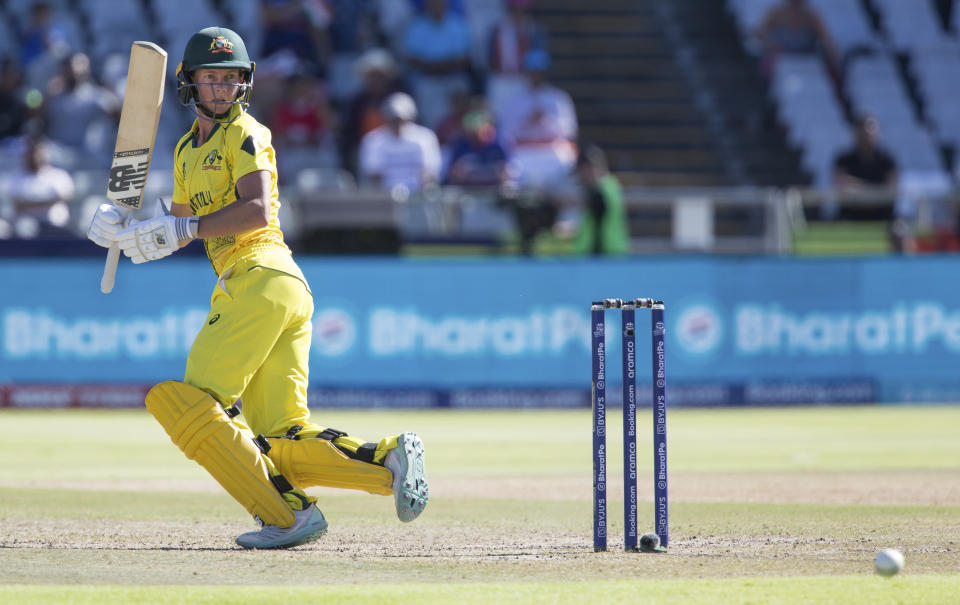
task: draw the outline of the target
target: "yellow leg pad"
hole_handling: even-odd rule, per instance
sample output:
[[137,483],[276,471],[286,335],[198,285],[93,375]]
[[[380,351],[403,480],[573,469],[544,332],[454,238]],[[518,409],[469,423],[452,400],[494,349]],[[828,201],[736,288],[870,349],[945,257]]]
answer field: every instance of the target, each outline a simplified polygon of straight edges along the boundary
[[270,480],[272,465],[252,441],[251,436],[244,433],[227,417],[218,403],[205,391],[180,382],[168,381],[154,386],[146,396],[146,407],[164,428],[172,440],[188,457],[201,465],[219,482],[221,486],[251,514],[258,516],[265,524],[288,528],[294,523],[295,517],[291,507],[279,493]]
[[392,473],[383,466],[349,458],[326,439],[310,438],[295,440],[280,438],[269,438],[269,442],[272,447],[268,454],[278,470],[294,487],[303,489],[316,486],[362,490],[373,494],[388,495],[392,494]]

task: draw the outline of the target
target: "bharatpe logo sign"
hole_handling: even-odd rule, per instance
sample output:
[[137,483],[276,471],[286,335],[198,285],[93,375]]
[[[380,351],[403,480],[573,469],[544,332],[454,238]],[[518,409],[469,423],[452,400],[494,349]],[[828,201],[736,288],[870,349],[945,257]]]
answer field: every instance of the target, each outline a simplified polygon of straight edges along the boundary
[[556,307],[550,310],[535,310],[524,315],[505,315],[483,316],[449,315],[441,317],[429,317],[412,310],[382,307],[373,309],[370,315],[370,351],[377,356],[405,355],[419,353],[454,357],[484,354],[509,357],[561,354],[571,345],[590,351],[590,330],[589,317],[579,309],[572,307]]
[[683,309],[678,315],[676,322],[676,337],[680,346],[689,353],[696,355],[704,355],[712,352],[720,345],[722,337],[722,323],[713,307],[705,304],[696,304]]
[[950,351],[960,351],[960,311],[952,311],[935,302],[917,302],[910,305],[901,303],[887,310],[875,310],[858,313],[830,312],[793,313],[782,309],[777,305],[745,305],[738,307],[735,313],[735,347],[738,352],[751,355],[773,354],[841,355],[853,352],[872,354],[895,353],[920,353],[938,345]]
[[[916,302],[912,304],[900,303],[886,310],[873,310],[857,312],[788,311],[776,304],[745,304],[736,307],[730,320],[733,326],[731,346],[738,355],[775,355],[782,354],[820,356],[854,353],[883,354],[923,353],[938,346],[950,351],[960,351],[960,311],[948,309],[936,302]],[[694,356],[706,355],[717,351],[725,337],[724,321],[712,305],[697,303],[677,312],[674,336],[682,350]]]
[[342,309],[336,308],[327,308],[316,313],[313,319],[313,333],[312,346],[316,352],[327,357],[335,357],[345,354],[352,349],[356,339],[356,326],[352,317]]
[[157,316],[133,317],[121,320],[80,317],[68,319],[43,310],[23,309],[8,309],[2,316],[2,357],[13,360],[40,360],[64,358],[83,359],[114,358],[123,356],[140,359],[161,358],[180,356],[188,352],[196,335],[206,320],[207,312],[201,309],[189,309],[178,312],[167,312]]

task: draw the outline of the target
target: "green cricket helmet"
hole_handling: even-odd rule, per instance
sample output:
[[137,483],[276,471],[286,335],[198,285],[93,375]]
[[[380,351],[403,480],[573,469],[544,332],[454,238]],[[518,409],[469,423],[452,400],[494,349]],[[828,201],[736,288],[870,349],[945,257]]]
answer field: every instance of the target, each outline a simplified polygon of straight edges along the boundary
[[233,103],[241,106],[241,112],[249,107],[249,100],[252,89],[255,63],[251,61],[242,38],[234,31],[221,27],[208,27],[194,34],[188,41],[184,50],[183,58],[177,68],[178,98],[183,105],[196,106],[205,115],[214,119],[223,119],[230,111],[215,115],[197,104],[197,83],[193,82],[191,75],[196,69],[237,69],[241,71],[243,82],[239,87]]

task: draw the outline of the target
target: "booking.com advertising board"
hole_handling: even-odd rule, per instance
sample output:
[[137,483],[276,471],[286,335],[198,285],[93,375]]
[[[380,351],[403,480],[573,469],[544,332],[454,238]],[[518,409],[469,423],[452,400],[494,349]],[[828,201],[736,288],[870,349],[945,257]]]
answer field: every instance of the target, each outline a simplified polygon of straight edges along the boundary
[[[589,406],[591,300],[603,297],[656,297],[666,301],[668,399],[672,405],[711,405],[947,401],[960,400],[960,260],[954,257],[825,259],[650,257],[627,260],[421,260],[300,257],[315,298],[310,374],[311,405],[432,407]],[[171,259],[139,266],[122,263],[114,292],[106,296],[97,291],[103,262],[93,258],[7,260],[0,261],[0,404],[11,406],[136,405],[147,386],[165,379],[180,379],[192,339],[206,320],[214,276],[208,264],[195,258]],[[607,311],[608,393],[618,393],[620,359],[619,312]],[[649,391],[649,311],[637,311],[637,363],[641,392]]]

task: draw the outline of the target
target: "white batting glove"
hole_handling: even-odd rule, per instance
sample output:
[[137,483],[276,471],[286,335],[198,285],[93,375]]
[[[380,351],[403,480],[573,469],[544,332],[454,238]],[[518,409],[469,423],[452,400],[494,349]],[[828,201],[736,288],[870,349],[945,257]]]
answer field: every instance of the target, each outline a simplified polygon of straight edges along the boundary
[[193,217],[177,217],[170,215],[166,215],[143,221],[134,221],[128,227],[117,234],[116,239],[121,250],[128,257],[136,264],[159,259],[168,256],[180,248],[180,242],[185,242],[196,238],[199,218]]
[[124,227],[124,218],[121,212],[112,204],[105,203],[99,206],[94,216],[90,226],[87,232],[87,238],[102,247],[109,248],[112,244],[116,242],[116,236]]

